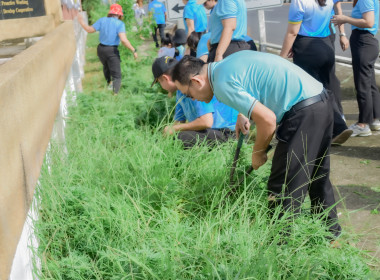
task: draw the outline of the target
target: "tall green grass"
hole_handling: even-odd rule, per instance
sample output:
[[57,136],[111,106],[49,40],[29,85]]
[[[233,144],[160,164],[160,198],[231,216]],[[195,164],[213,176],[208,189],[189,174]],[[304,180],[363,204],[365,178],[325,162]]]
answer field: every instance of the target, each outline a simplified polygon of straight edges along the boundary
[[[345,243],[338,249],[331,247],[325,237],[327,232],[317,217],[311,217],[306,209],[292,224],[289,236],[284,237],[282,233],[289,223],[289,216],[281,219],[270,218],[266,204],[266,184],[270,170],[270,162],[261,168],[245,181],[235,196],[227,197],[229,170],[236,145],[234,141],[211,150],[202,145],[191,150],[183,150],[180,142],[162,136],[162,128],[171,118],[173,103],[155,88],[149,88],[151,82],[149,58],[138,63],[127,57],[125,63],[123,86],[119,96],[115,97],[101,87],[78,95],[77,106],[71,106],[66,135],[68,155],[63,154],[57,143],[52,143],[50,168],[45,164],[42,170],[38,192],[40,198],[40,218],[35,224],[40,245],[36,256],[41,258],[42,269],[38,276],[42,279],[371,279],[370,271],[360,251]],[[245,145],[242,152],[241,166],[249,164],[251,148]]]

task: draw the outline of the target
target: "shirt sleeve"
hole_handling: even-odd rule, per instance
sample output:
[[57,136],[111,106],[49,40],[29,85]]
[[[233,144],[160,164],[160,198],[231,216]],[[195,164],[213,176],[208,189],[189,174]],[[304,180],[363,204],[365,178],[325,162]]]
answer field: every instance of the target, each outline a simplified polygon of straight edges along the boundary
[[97,31],[99,31],[101,27],[102,18],[98,20],[91,26]]
[[365,1],[361,0],[363,1],[358,1],[359,10],[362,14],[367,12],[374,11],[375,8],[374,3],[373,1]]
[[212,104],[211,103],[207,103],[199,101],[197,101],[195,105],[195,106],[197,113],[198,117],[200,117],[208,113],[212,113],[214,112],[214,108]]
[[233,18],[237,18],[239,10],[238,11],[238,6],[235,0],[230,0],[226,1],[219,1],[217,6],[216,7],[216,15],[221,19]]
[[123,33],[127,32],[125,30],[125,26],[124,22],[120,21],[118,27],[117,26],[117,31],[118,35],[119,33]]
[[190,7],[192,6],[186,5],[184,9],[183,16],[184,19],[190,19],[194,20],[194,12],[192,8]]
[[288,23],[293,24],[298,24],[302,22],[303,20],[305,11],[302,0],[293,0],[290,5],[288,19]]
[[165,6],[166,5],[162,4],[162,10],[164,14],[166,11],[167,11]]
[[176,103],[175,110],[174,121],[186,121],[186,117],[185,116],[184,111],[180,102],[180,98],[182,98],[182,95],[178,94],[178,92],[177,91],[176,99],[177,105]]

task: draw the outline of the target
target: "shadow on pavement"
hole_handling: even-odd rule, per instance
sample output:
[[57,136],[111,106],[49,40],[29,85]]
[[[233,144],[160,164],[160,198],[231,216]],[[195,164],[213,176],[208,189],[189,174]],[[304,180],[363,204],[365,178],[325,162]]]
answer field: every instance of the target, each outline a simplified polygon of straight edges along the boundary
[[[374,160],[379,160],[380,158],[380,147],[376,147],[354,146],[348,146],[342,145],[344,146],[332,147],[331,154],[334,154],[342,156],[361,159]],[[379,168],[379,175],[380,173],[380,166]],[[380,179],[380,174],[379,177]]]
[[335,197],[338,202],[338,208],[345,208],[349,210],[359,210],[357,209],[366,210],[371,210],[376,208],[380,211],[380,188],[378,192],[368,187],[364,186],[359,186],[352,185],[348,186],[335,186],[334,190],[335,194]]

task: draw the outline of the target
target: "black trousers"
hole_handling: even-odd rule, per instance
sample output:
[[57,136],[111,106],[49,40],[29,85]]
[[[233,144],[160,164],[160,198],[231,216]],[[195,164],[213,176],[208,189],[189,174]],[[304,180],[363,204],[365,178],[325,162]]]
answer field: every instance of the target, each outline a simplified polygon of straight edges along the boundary
[[353,30],[350,38],[350,42],[352,57],[352,62],[355,86],[357,93],[357,99],[359,110],[359,123],[371,123],[374,118],[380,118],[380,95],[376,83],[374,65],[379,53],[379,45],[377,39],[369,32],[355,29]]
[[[341,94],[340,81],[337,77],[335,73],[336,73],[336,65],[335,60],[334,58],[334,63],[330,78],[330,89],[333,93],[334,95],[334,99],[338,108],[340,114],[343,115],[343,108],[341,102]],[[334,52],[335,54],[335,46],[336,34],[332,33],[331,34],[329,37],[331,41]]]
[[279,142],[276,148],[272,162],[271,174],[268,183],[268,190],[270,195],[276,198],[277,202],[282,204],[284,210],[298,213],[307,193],[309,193],[311,201],[312,213],[317,214],[327,210],[328,214],[326,220],[329,229],[335,236],[339,235],[341,230],[340,226],[337,222],[337,215],[334,195],[329,176],[330,172],[330,146],[332,138],[331,134],[333,127],[333,102],[331,95],[322,100],[309,106],[296,111],[292,109],[286,113],[277,129],[276,136]]
[[113,82],[113,89],[114,93],[118,93],[120,89],[121,83],[121,78],[120,55],[117,46],[107,46],[99,44],[97,48],[97,54],[103,66],[103,73],[107,83]]
[[228,141],[230,138],[235,137],[235,132],[228,129],[204,129],[206,130],[194,131],[182,131],[178,133],[178,138],[183,142],[185,150],[191,148],[197,144],[205,141],[207,145],[212,146]]
[[[228,47],[223,55],[223,58],[225,58],[230,55],[236,52],[243,50],[250,50],[251,47],[247,42],[243,41],[231,41]],[[207,62],[214,62],[216,53],[216,50],[218,46],[218,43],[214,44],[212,44],[210,49]]]
[[[294,63],[300,67],[323,84],[323,87],[333,92],[334,88],[334,83],[330,78],[335,75],[335,52],[329,37],[320,38],[314,37],[310,37],[298,35],[293,45],[293,51],[294,55],[293,59]],[[336,102],[333,102],[334,122],[333,133],[333,137],[338,135],[348,128],[341,114]]]
[[166,24],[158,24],[154,27],[154,31],[152,35],[154,41],[157,47],[159,46],[157,38],[157,30],[159,30],[160,35],[161,43],[165,36],[165,30]]

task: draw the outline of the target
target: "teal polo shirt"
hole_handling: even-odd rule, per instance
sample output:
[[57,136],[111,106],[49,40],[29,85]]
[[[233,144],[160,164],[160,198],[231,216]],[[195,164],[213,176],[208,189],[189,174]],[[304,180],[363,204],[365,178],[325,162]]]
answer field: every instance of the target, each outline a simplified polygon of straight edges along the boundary
[[233,54],[229,56],[221,61],[208,64],[208,77],[215,96],[221,102],[235,109],[249,118],[251,117],[252,110],[258,101],[274,112],[278,123],[281,121],[285,113],[290,110],[292,106],[303,100],[322,93],[323,85],[299,67],[280,56],[267,53],[255,52],[249,50],[245,50]]

